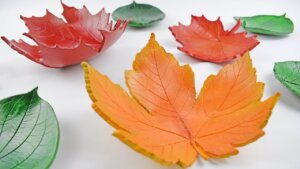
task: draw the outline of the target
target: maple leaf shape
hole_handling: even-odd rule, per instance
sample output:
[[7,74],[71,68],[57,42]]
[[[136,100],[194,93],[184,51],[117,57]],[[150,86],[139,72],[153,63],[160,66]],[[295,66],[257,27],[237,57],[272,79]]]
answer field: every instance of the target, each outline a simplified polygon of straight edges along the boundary
[[107,76],[103,75],[86,63],[82,63],[85,73],[86,88],[93,103],[94,110],[117,130],[113,134],[133,149],[147,156],[164,164],[177,164],[183,167],[190,166],[199,154],[205,158],[227,157],[238,153],[237,147],[250,143],[264,134],[263,129],[280,94],[278,93],[264,101],[260,101],[263,91],[264,84],[256,81],[256,75],[248,53],[242,58],[230,65],[225,66],[217,75],[212,75],[207,78],[197,99],[194,84],[194,75],[189,65],[180,66],[175,58],[164,50],[155,40],[154,33],[146,46],[137,56],[133,64],[133,69],[125,72],[127,85],[133,98],[129,96],[120,86],[113,83]]
[[183,46],[178,48],[178,49],[195,58],[200,59],[206,61],[218,63],[223,62],[229,61],[239,56],[241,56],[246,52],[252,49],[260,43],[256,38],[256,35],[250,37],[246,37],[247,32],[242,32],[236,33],[241,24],[240,21],[229,31],[225,31],[222,23],[219,18],[215,21],[210,21],[202,15],[201,17],[193,16],[191,18],[191,24],[187,26],[180,23],[176,26],[169,27],[170,30],[175,38]]
[[5,37],[1,37],[11,48],[35,62],[48,67],[58,68],[80,63],[81,62],[87,60],[111,46],[123,33],[127,25],[127,21],[118,20],[114,27],[112,27],[112,21],[109,21],[110,14],[106,13],[104,9],[95,15],[92,15],[85,6],[81,9],[77,9],[73,7],[69,7],[62,3],[64,10],[63,15],[67,22],[57,17],[47,10],[46,15],[42,17],[35,17],[27,18],[21,16],[29,30],[29,33],[23,33],[33,40],[38,45],[31,45],[21,40],[17,41],[13,40],[9,40]]

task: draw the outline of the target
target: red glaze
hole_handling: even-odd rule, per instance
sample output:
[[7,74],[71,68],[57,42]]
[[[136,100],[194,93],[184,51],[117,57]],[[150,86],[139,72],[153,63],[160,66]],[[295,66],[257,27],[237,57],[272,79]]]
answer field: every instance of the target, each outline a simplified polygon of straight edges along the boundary
[[204,16],[198,17],[193,15],[191,19],[191,24],[186,26],[180,23],[176,26],[168,27],[176,39],[182,46],[178,48],[180,50],[191,56],[201,60],[218,63],[223,62],[229,61],[239,56],[241,56],[246,52],[252,49],[260,43],[256,38],[256,35],[250,37],[246,37],[247,32],[243,32],[235,33],[240,26],[240,21],[229,31],[227,30],[225,31],[222,23],[219,18],[215,21],[211,21],[207,20]]
[[37,44],[33,46],[28,44],[22,40],[17,41],[13,40],[9,40],[5,37],[1,37],[11,48],[35,62],[48,67],[59,68],[76,64],[87,60],[111,46],[123,33],[128,23],[127,21],[118,20],[114,27],[112,27],[112,21],[109,20],[110,14],[106,13],[104,9],[94,15],[89,12],[85,6],[81,9],[77,9],[73,7],[69,7],[62,3],[64,10],[63,15],[67,22],[55,16],[51,12],[47,11],[45,16],[41,17],[34,17],[28,18],[20,16],[25,23],[29,30],[29,32],[23,34],[31,39]]

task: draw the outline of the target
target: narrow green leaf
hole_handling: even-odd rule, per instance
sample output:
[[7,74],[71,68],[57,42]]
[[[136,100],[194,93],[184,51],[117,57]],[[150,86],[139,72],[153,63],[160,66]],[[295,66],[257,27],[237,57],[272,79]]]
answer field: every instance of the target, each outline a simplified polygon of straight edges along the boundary
[[293,32],[294,27],[293,23],[290,19],[286,17],[286,14],[280,16],[270,15],[260,15],[248,17],[233,17],[237,20],[240,19],[243,27],[248,31],[251,32],[261,34],[278,36],[279,35],[285,35]]
[[0,169],[46,169],[50,167],[55,158],[57,152],[59,141],[59,126],[54,111],[50,105],[50,104],[40,98],[37,93],[37,87],[29,93],[18,95],[7,98],[0,101]]
[[165,18],[165,14],[159,9],[158,8],[148,4],[139,4],[134,1],[131,4],[117,8],[113,13],[112,16],[114,20],[122,19],[123,20],[130,20],[129,25],[129,26],[136,27],[146,27],[154,24],[164,19]]
[[281,62],[275,63],[274,69],[274,73],[277,79],[289,89],[294,93],[299,96],[300,96],[300,62],[294,61],[288,61],[284,62]]

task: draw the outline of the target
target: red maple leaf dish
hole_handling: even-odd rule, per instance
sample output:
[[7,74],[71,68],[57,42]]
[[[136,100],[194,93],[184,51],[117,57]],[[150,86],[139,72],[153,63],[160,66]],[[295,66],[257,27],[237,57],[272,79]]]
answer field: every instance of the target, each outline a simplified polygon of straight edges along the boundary
[[51,12],[47,11],[45,16],[41,17],[34,17],[28,18],[20,16],[25,23],[29,30],[29,32],[23,34],[33,40],[38,45],[31,45],[21,40],[17,41],[13,40],[9,40],[5,37],[1,37],[11,48],[35,62],[48,67],[59,68],[77,64],[90,58],[103,51],[113,44],[123,33],[129,22],[118,20],[114,26],[110,20],[110,14],[103,9],[95,15],[92,15],[85,6],[81,9],[77,9],[73,7],[69,7],[62,3],[64,10],[63,15],[66,21],[55,16]]
[[183,47],[178,47],[178,49],[195,58],[206,61],[218,63],[229,61],[237,57],[241,56],[248,51],[249,51],[259,44],[259,42],[256,38],[256,34],[250,37],[246,37],[247,32],[242,32],[236,33],[241,24],[240,21],[230,30],[225,31],[222,23],[219,18],[215,21],[211,21],[205,18],[205,16],[198,17],[192,15],[190,25],[184,25],[180,23],[176,26],[169,27],[170,30],[175,38]]

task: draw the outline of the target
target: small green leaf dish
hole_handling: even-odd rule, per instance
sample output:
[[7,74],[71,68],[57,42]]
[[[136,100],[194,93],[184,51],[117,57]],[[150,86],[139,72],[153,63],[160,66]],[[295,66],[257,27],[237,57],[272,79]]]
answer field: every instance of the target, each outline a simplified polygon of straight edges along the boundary
[[128,25],[132,27],[136,27],[141,28],[150,26],[164,19],[165,18],[165,14],[159,9],[158,8],[148,4],[140,4],[133,1],[131,4],[120,7],[115,10],[112,15],[113,19],[116,20],[120,19],[124,20],[128,20],[130,21]]
[[234,17],[235,20],[241,19],[240,20],[244,29],[250,32],[260,34],[278,36],[282,35],[286,35],[292,33],[294,29],[294,25],[290,18],[286,18],[286,14],[278,16],[274,15],[259,15],[248,17]]

